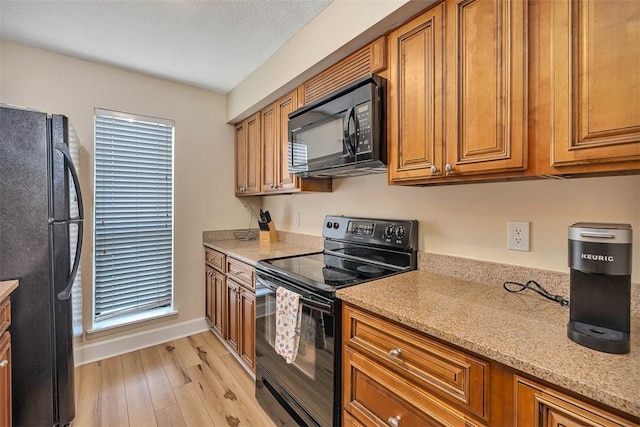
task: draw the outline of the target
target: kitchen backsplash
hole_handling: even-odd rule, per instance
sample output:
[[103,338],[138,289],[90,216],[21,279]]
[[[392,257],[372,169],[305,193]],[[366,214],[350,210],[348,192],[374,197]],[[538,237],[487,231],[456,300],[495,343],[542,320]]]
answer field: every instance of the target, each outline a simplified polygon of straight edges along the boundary
[[[418,268],[440,274],[466,280],[501,286],[506,281],[511,281],[523,284],[530,280],[534,280],[552,294],[562,296],[569,299],[569,274],[565,273],[507,264],[496,263],[487,261],[436,254],[419,251]],[[631,283],[631,316],[640,316],[640,283]]]

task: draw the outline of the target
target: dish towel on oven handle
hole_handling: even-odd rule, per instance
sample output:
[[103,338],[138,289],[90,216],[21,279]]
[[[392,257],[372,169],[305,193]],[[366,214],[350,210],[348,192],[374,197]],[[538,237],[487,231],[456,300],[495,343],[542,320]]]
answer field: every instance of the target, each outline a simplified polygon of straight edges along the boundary
[[278,287],[276,293],[276,326],[275,349],[277,354],[283,357],[288,364],[293,363],[296,358],[299,344],[301,320],[302,319],[300,301],[299,303],[300,295],[282,287]]

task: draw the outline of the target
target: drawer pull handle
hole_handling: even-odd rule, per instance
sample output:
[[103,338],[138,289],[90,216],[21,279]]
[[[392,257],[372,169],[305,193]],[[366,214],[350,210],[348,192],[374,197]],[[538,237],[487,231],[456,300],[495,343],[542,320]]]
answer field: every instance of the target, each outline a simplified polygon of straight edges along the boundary
[[393,349],[389,350],[389,355],[392,357],[399,357],[402,353],[402,352],[401,348],[396,348],[398,349]]
[[237,276],[243,273],[241,272],[234,272],[233,275],[235,276]]
[[395,416],[397,417],[389,417],[387,421],[389,426],[392,427],[399,427],[401,418],[400,416]]
[[5,359],[1,361],[0,362],[0,368],[3,368],[7,366],[9,362],[7,361],[9,360]]

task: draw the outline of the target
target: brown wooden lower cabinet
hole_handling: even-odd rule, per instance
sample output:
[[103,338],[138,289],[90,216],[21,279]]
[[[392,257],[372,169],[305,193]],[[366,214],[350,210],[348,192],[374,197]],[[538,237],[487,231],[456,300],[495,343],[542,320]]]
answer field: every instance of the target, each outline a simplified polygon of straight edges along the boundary
[[345,352],[343,363],[343,372],[346,390],[344,398],[344,409],[365,425],[414,426],[468,426],[481,425],[469,420],[460,412],[421,389],[408,382],[395,372],[347,348]]
[[206,276],[205,295],[205,316],[213,331],[250,374],[255,371],[255,296],[254,267],[210,248],[206,248],[205,266]]
[[8,330],[11,320],[11,305],[8,297],[0,303],[0,396],[0,426],[12,426],[12,401],[11,380],[12,382],[11,371],[12,367],[11,360],[11,336]]
[[554,386],[545,385],[497,362],[484,359],[390,320],[345,303],[342,310],[343,370],[342,403],[344,426],[512,426],[525,427],[542,426],[546,427],[611,426],[639,426],[637,419],[596,403],[575,397],[574,393],[564,391]]
[[211,325],[214,332],[222,339],[224,339],[224,331],[226,319],[225,300],[226,281],[224,275],[216,270],[214,270],[213,273],[211,287],[211,296],[210,294],[212,312],[211,317]]
[[225,299],[225,303],[227,310],[227,322],[225,335],[227,344],[237,353],[239,353],[239,326],[238,318],[239,308],[239,303],[240,299],[239,295],[240,291],[240,285],[231,280],[227,279],[226,284]]
[[255,295],[253,292],[243,289],[240,294],[238,319],[239,323],[239,354],[242,360],[253,370],[255,370],[255,320],[256,314]]
[[226,341],[229,347],[233,349],[240,359],[251,371],[255,371],[255,292],[227,277],[226,286],[226,296],[225,300],[227,311]]
[[516,391],[516,426],[521,427],[530,426],[553,427],[622,426],[638,426],[638,423],[632,423],[587,403],[574,398],[566,394],[525,378],[515,375]]

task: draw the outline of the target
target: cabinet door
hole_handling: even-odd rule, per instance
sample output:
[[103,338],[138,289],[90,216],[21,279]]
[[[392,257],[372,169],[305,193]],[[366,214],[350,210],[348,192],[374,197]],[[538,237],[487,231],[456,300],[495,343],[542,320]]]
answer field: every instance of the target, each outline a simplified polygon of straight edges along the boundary
[[244,121],[236,125],[235,130],[235,157],[236,185],[235,192],[237,196],[243,195],[244,190],[247,185],[247,169],[248,165],[246,160],[248,156],[247,135],[247,131],[246,122]]
[[239,354],[243,361],[255,372],[255,295],[251,291],[241,288],[240,297],[240,311],[239,316],[240,322],[239,335],[240,333],[239,344]]
[[527,166],[527,52],[526,48],[527,24],[527,1],[481,0],[450,0],[445,3],[447,19],[446,48],[446,156],[445,173],[457,175],[524,170]]
[[208,322],[210,326],[213,326],[214,306],[214,291],[213,287],[214,273],[214,269],[208,266],[205,266],[206,271],[205,272],[205,317]]
[[[557,166],[620,161],[640,161],[640,1],[619,1],[589,0],[579,1],[557,0],[552,2],[552,88],[553,124],[551,165]],[[634,168],[640,168],[640,164],[636,163]]]
[[278,104],[277,102],[270,105],[261,111],[262,141],[261,178],[262,192],[272,192],[277,190],[277,170],[279,166],[279,132],[280,128],[277,111]]
[[12,412],[11,407],[12,403],[11,382],[11,337],[9,331],[2,333],[0,341],[0,426],[10,426],[12,422]]
[[258,113],[247,120],[247,161],[247,169],[246,194],[254,194],[260,192],[260,159],[261,155],[260,148],[261,133],[260,122],[260,114]]
[[389,163],[389,177],[391,181],[401,181],[416,178],[442,177],[443,159],[444,119],[443,114],[444,85],[443,41],[443,4],[435,7],[401,27],[389,35],[389,79],[388,83]]
[[223,339],[227,339],[224,335],[225,331],[226,311],[225,301],[226,281],[225,275],[219,272],[214,270],[212,281],[212,327],[214,332]]
[[227,309],[226,326],[226,331],[225,335],[228,345],[238,354],[239,330],[238,324],[239,322],[239,299],[240,285],[231,280],[226,280],[225,304]]
[[260,190],[259,184],[260,176],[260,112],[237,124],[235,130],[236,158],[236,195],[239,196],[257,194]]
[[277,104],[279,129],[278,130],[278,142],[277,171],[276,178],[277,176],[276,186],[278,190],[292,190],[296,188],[296,180],[294,176],[289,173],[288,165],[289,161],[288,140],[288,115],[299,107],[298,95],[296,89],[279,100]]
[[516,426],[572,427],[621,426],[632,426],[636,424],[626,421],[614,415],[556,391],[545,387],[532,381],[516,376]]

